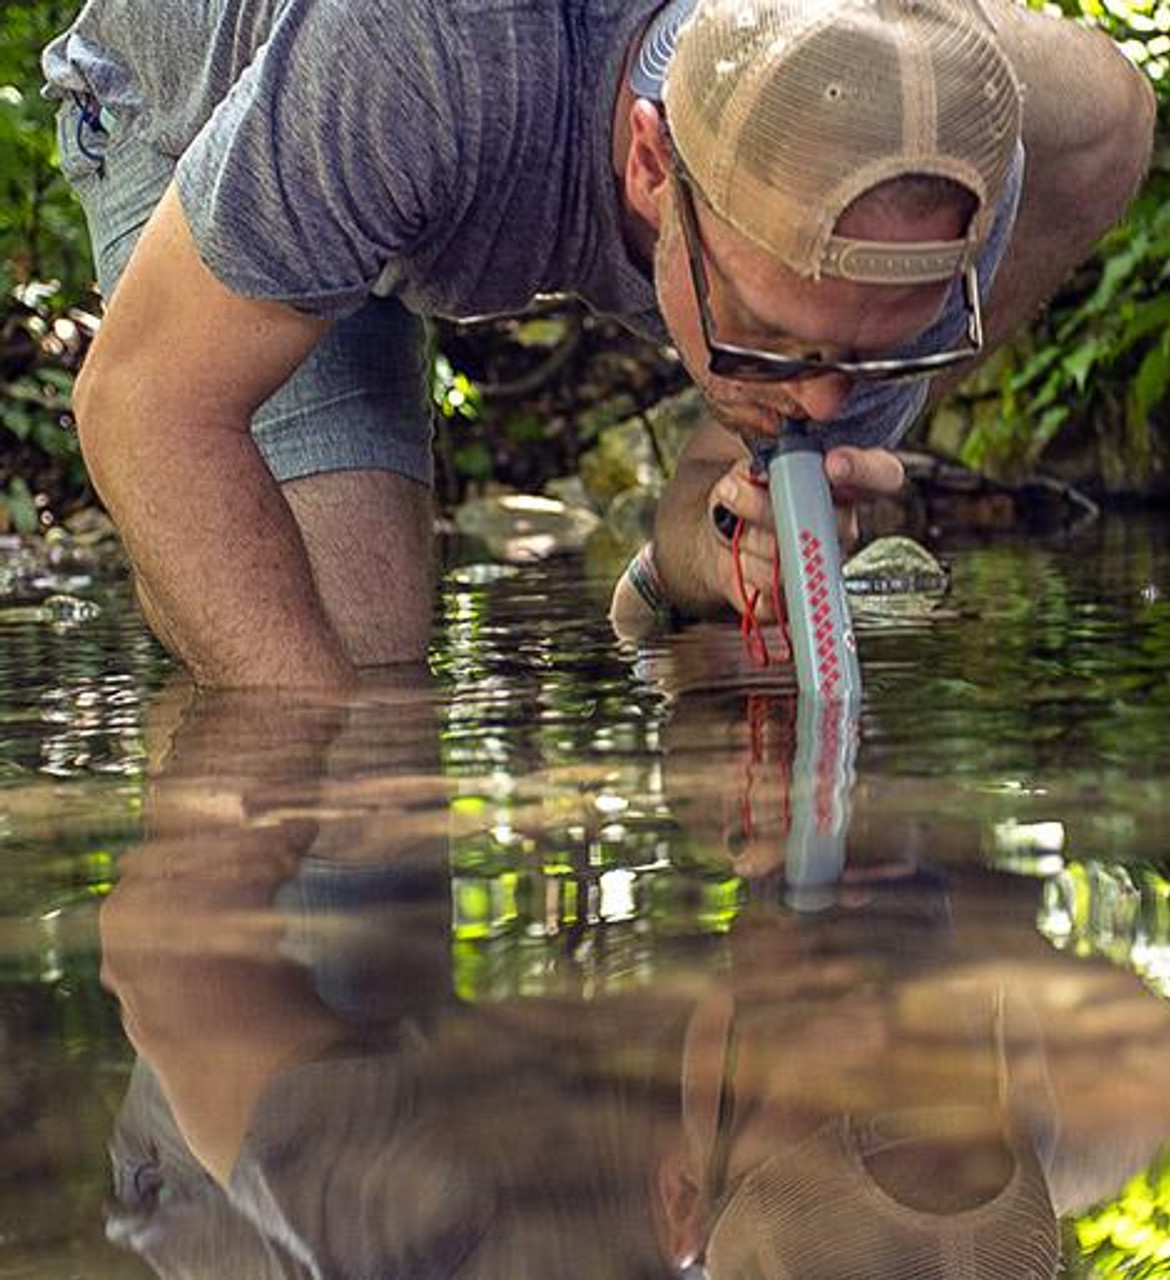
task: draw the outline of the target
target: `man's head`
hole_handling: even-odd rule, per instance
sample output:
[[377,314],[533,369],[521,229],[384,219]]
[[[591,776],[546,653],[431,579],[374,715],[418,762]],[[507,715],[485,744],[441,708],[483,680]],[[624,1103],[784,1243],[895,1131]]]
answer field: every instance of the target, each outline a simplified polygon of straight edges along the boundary
[[[925,375],[948,365],[948,351],[910,367],[887,360],[892,350],[930,327],[956,280],[970,280],[975,253],[990,229],[1015,154],[1021,121],[1018,85],[983,12],[970,0],[676,0],[657,17],[638,51],[630,81],[636,96],[626,177],[629,202],[657,233],[656,270],[662,311],[687,364],[718,410],[747,433],[773,429],[776,413],[826,420],[835,416],[858,378]],[[971,354],[979,340],[978,292],[968,299],[968,340],[956,349]]]

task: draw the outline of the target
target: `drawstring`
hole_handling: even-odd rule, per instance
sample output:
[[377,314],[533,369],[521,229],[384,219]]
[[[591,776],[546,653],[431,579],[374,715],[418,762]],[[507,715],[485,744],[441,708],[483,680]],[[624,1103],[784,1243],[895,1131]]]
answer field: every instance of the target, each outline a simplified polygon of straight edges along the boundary
[[791,737],[794,727],[784,711],[787,701],[769,694],[747,693],[744,710],[747,733],[747,751],[743,769],[743,782],[737,798],[737,811],[730,812],[730,796],[724,800],[724,823],[733,822],[729,835],[736,843],[726,845],[733,858],[759,834],[757,819],[757,786],[769,765],[768,726],[775,725],[776,739],[772,751],[779,789],[778,834],[782,839],[790,833],[792,821],[791,766],[794,743]]
[[86,129],[91,130],[95,135],[107,136],[108,132],[103,124],[101,108],[94,98],[84,96],[74,90],[72,96],[79,113],[76,126],[76,144],[80,152],[97,166],[98,177],[105,177],[105,163],[104,154],[90,149],[86,139]]

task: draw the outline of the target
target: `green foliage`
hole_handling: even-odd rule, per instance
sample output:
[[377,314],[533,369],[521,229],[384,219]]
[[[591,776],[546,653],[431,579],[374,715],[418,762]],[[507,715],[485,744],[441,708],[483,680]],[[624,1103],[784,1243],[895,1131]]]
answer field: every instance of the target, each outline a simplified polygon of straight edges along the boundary
[[68,302],[78,302],[90,292],[91,265],[81,212],[56,164],[55,106],[40,97],[39,51],[52,36],[65,27],[77,8],[73,0],[38,0],[34,3],[5,4],[0,9],[0,294],[7,295],[16,286],[49,279],[60,281]]
[[93,323],[91,317],[74,308],[65,311],[61,291],[55,283],[19,287],[0,304],[7,312],[0,311],[0,528],[29,534],[45,524],[36,501],[72,506],[87,492],[84,469],[69,407],[74,379]]
[[1170,161],[1164,151],[1170,112],[1170,0],[1061,0],[1064,13],[1102,27],[1150,77],[1158,98],[1159,146],[1149,178],[1122,223],[1105,236],[1092,260],[1051,303],[1044,316],[1001,356],[998,412],[982,416],[964,443],[961,456],[966,464],[1004,477],[1033,471],[1043,452],[1060,432],[1079,423],[1093,424],[1105,489],[1145,488],[1154,468],[1158,433],[1167,430],[1167,391],[1170,386],[1170,299],[1165,291],[1170,275]]
[[42,525],[35,491],[48,488],[65,501],[84,492],[83,470],[67,410],[73,379],[89,329],[75,307],[91,294],[91,266],[83,216],[57,165],[54,105],[40,97],[39,54],[45,43],[68,23],[77,8],[72,0],[41,0],[0,6],[0,526],[28,534]]
[[990,427],[971,433],[962,456],[966,463],[1001,475],[1031,471],[1052,439],[1069,423],[1091,421],[1113,450],[1102,453],[1103,464],[1112,458],[1113,474],[1103,477],[1110,489],[1148,480],[1154,446],[1153,433],[1167,426],[1165,403],[1170,371],[1170,173],[1154,174],[1122,223],[1104,238],[1083,289],[1070,289],[1054,301],[1043,318],[1003,357],[998,414]]
[[1117,1199],[1077,1220],[1076,1234],[1084,1259],[1092,1269],[1081,1274],[1127,1280],[1156,1280],[1170,1272],[1170,1154],[1166,1154],[1150,1169],[1136,1176]]
[[434,362],[432,392],[434,401],[442,417],[447,420],[460,419],[473,424],[479,416],[481,397],[478,387],[463,373],[455,371],[447,357],[439,353]]

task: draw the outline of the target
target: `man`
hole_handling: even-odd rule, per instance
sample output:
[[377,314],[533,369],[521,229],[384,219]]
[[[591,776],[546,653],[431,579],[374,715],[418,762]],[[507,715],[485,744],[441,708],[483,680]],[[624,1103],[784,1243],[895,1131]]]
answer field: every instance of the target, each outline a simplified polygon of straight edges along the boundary
[[[425,346],[418,317],[517,309],[539,291],[566,290],[652,334],[671,337],[716,411],[690,450],[664,502],[656,543],[665,592],[690,613],[742,599],[724,530],[729,516],[745,520],[741,549],[749,583],[771,569],[767,506],[747,480],[742,439],[774,434],[786,416],[844,425],[826,462],[840,501],[897,489],[902,475],[890,447],[920,407],[926,374],[991,345],[1030,313],[1122,210],[1148,160],[1153,109],[1151,91],[1104,38],[988,0],[783,5],[704,0],[655,13],[653,0],[493,6],[397,0],[232,0],[200,6],[174,0],[93,0],[45,56],[50,89],[63,97],[61,149],[90,221],[109,312],[76,394],[84,457],[133,559],[140,599],[156,632],[204,684],[348,687],[361,665],[418,658],[426,647],[432,590]],[[709,371],[716,343],[756,352],[729,376]],[[810,32],[820,32],[829,63],[790,74]],[[873,180],[842,203],[841,159]],[[980,303],[1010,233],[1011,243],[978,333]],[[884,271],[872,246],[908,241]],[[801,141],[778,162],[773,146],[790,133]],[[870,129],[901,120],[913,130]],[[1089,98],[1092,114],[1065,106]]]

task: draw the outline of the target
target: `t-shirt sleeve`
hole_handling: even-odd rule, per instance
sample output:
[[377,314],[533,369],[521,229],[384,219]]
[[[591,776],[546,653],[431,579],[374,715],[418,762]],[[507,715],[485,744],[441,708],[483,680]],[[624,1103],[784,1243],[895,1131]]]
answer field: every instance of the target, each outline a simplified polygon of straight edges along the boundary
[[[922,412],[929,393],[929,379],[918,382],[859,383],[845,404],[842,413],[825,428],[826,447],[845,445],[892,448],[900,441]],[[984,307],[1014,228],[1026,165],[1022,145],[1018,147],[990,233],[975,262]],[[961,283],[955,282],[940,320],[913,341],[891,354],[904,357],[948,349],[962,342],[967,323]]]
[[434,249],[458,222],[460,149],[475,146],[475,130],[457,127],[463,86],[456,40],[422,2],[390,5],[375,0],[288,0],[264,45],[181,158],[175,175],[181,203],[203,261],[224,285],[243,296],[286,303],[312,314],[335,319],[360,307],[389,263]]
[[464,1152],[444,1140],[440,1116],[448,1096],[428,1087],[429,1052],[411,1049],[384,1054],[333,1059],[289,1068],[271,1082],[258,1106],[228,1186],[231,1202],[259,1231],[319,1280],[367,1280],[388,1276],[427,1280],[453,1275],[486,1233],[496,1207],[473,1152]]

